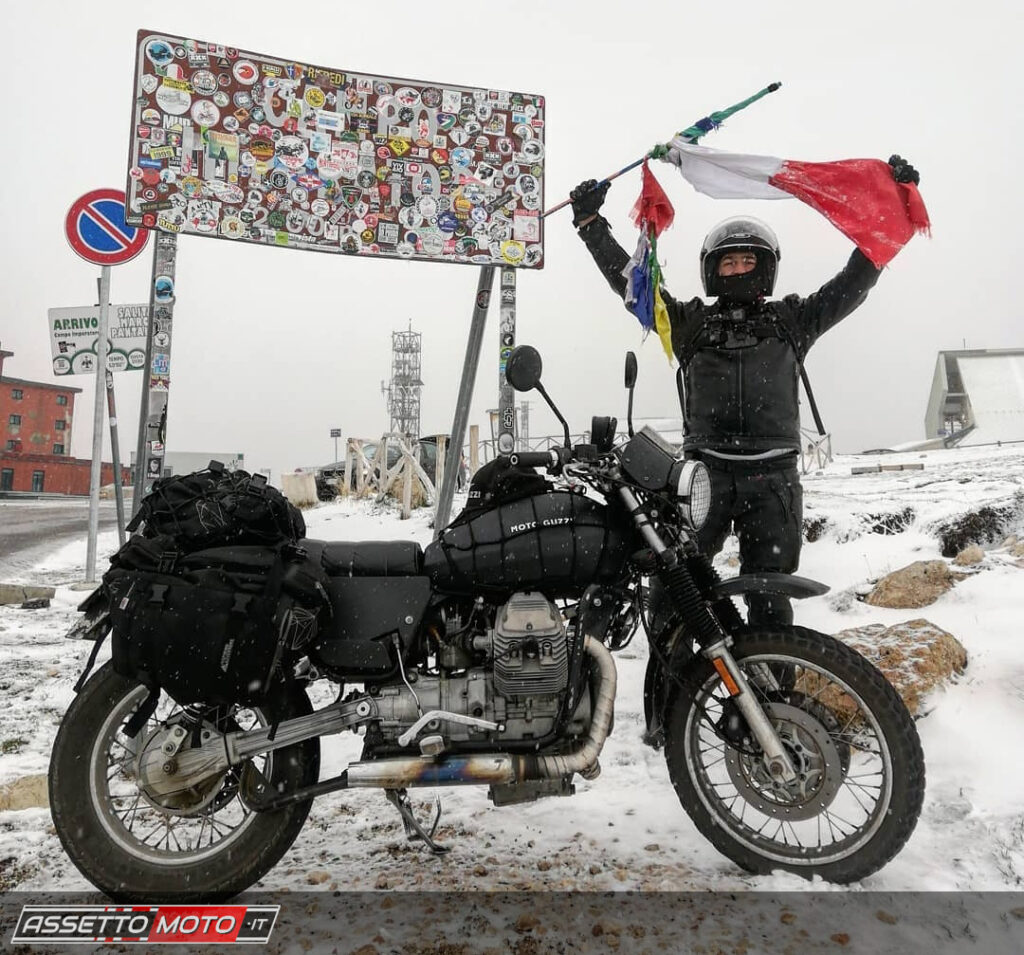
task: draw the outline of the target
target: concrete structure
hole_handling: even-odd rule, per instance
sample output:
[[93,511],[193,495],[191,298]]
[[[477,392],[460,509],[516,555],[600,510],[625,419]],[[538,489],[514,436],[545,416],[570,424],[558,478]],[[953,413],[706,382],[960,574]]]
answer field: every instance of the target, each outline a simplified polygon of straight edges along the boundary
[[[3,375],[4,360],[13,356],[12,352],[0,349],[0,491],[56,493],[74,495],[88,495],[90,483],[90,460],[70,457],[75,398],[82,390],[63,383],[38,382]],[[113,469],[110,463],[102,464],[101,484],[113,483]],[[123,469],[123,478],[127,480],[127,469]]]
[[947,350],[938,354],[925,420],[927,440],[941,446],[972,446],[1002,442],[1024,441],[1024,349]]

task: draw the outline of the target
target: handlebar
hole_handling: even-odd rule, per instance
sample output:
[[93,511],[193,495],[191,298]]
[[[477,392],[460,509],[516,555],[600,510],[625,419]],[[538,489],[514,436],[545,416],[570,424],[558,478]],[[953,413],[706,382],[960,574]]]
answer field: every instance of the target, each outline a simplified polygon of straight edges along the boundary
[[551,449],[546,451],[528,452],[516,452],[509,455],[509,462],[512,466],[529,467],[543,467],[548,468],[555,467],[560,463],[561,457],[559,450]]

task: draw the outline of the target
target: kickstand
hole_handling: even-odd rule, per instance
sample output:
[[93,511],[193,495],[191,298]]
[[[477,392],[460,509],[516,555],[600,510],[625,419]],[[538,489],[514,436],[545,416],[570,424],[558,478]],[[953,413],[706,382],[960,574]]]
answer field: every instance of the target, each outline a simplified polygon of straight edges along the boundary
[[433,822],[428,833],[415,817],[406,789],[385,789],[385,796],[397,809],[402,819],[408,841],[422,840],[435,855],[441,855],[449,851],[449,847],[440,845],[433,840],[433,835],[437,828],[442,810],[440,798],[435,796],[436,811]]

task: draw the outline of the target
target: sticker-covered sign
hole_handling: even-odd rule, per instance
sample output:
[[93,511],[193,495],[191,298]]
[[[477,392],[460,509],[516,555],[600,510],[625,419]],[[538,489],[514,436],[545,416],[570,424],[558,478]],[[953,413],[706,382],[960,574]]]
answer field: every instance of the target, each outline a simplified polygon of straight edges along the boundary
[[204,235],[269,245],[363,256],[534,268],[543,266],[544,99],[539,95],[391,78],[305,64],[200,41],[143,30],[139,32],[125,222],[167,232]]
[[[84,307],[54,308],[48,310],[54,375],[59,376],[76,374],[95,373],[100,309],[98,305]],[[149,313],[149,304],[110,304],[108,310],[108,341],[107,367],[111,371],[141,370],[145,364],[145,352]]]

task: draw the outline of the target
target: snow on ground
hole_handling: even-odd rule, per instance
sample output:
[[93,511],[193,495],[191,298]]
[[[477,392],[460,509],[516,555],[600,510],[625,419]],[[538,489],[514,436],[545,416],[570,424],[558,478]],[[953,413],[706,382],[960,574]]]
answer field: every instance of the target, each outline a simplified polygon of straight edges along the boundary
[[[953,633],[967,648],[970,663],[963,679],[931,696],[919,723],[928,773],[925,807],[918,828],[899,857],[859,887],[878,891],[1019,889],[1024,871],[1024,771],[1016,757],[1024,731],[1024,569],[997,543],[989,545],[980,569],[934,604],[917,612],[874,608],[855,599],[866,583],[915,560],[940,558],[935,524],[985,504],[1007,505],[1024,490],[1024,451],[1005,448],[839,458],[825,470],[805,478],[805,516],[827,519],[821,538],[804,546],[801,574],[831,584],[831,594],[799,603],[796,622],[829,633],[868,623],[891,623],[922,616]],[[616,658],[620,677],[614,731],[601,756],[602,776],[591,782],[577,779],[577,796],[497,809],[482,788],[436,790],[445,807],[437,837],[454,851],[438,859],[405,842],[397,814],[376,791],[341,792],[318,798],[295,846],[261,884],[265,889],[310,888],[310,873],[322,873],[321,888],[504,890],[528,889],[722,891],[803,889],[807,883],[788,875],[750,877],[717,853],[698,833],[676,801],[661,754],[642,745],[642,683],[647,649],[642,634]],[[68,587],[83,573],[85,540],[55,550],[29,570],[15,569],[18,582],[56,584],[57,597],[46,611],[0,607],[0,785],[27,774],[45,773],[52,739],[91,644],[64,640],[82,594]],[[64,855],[44,808],[0,813],[0,855],[7,877],[27,891],[89,888]],[[310,536],[326,539],[415,539],[426,545],[431,536],[426,510],[403,523],[389,506],[344,500],[305,512]],[[323,777],[334,775],[358,755],[360,740],[353,733],[324,739]],[[865,532],[879,514],[900,512],[911,506],[916,517],[903,532],[889,535]],[[923,463],[924,470],[851,475],[853,465]],[[737,544],[731,538],[717,563],[731,574]],[[117,547],[114,533],[100,535],[101,558]],[[422,789],[414,794],[425,814],[436,791]]]

